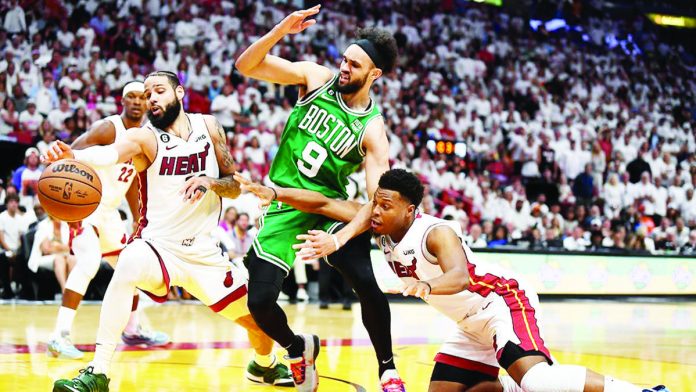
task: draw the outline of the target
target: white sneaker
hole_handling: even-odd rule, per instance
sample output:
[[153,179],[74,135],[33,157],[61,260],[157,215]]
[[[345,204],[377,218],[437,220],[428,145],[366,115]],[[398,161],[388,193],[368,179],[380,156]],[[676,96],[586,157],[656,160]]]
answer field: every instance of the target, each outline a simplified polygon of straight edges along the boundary
[[294,383],[297,391],[302,392],[317,392],[319,380],[316,368],[315,361],[318,356],[320,348],[320,343],[319,339],[316,335],[302,334],[301,336],[305,343],[305,345],[302,357],[294,358],[286,357],[290,366]]
[[53,338],[48,342],[47,347],[47,355],[57,358],[66,359],[81,359],[84,357],[84,353],[82,352],[73,345],[68,335],[56,338]]
[[297,292],[297,299],[300,301],[308,301],[309,299],[308,293],[307,292],[305,288],[299,288]]

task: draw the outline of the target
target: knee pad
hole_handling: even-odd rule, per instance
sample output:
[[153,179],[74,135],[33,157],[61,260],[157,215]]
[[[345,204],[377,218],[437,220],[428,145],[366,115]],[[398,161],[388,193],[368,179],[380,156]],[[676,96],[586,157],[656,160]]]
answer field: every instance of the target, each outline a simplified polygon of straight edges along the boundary
[[90,275],[81,268],[79,268],[79,263],[75,265],[75,266],[70,273],[65,284],[65,288],[84,296],[89,285],[94,275]]
[[75,255],[76,261],[75,269],[80,269],[88,279],[88,281],[94,278],[101,264],[101,252],[99,240],[91,226],[86,226],[80,234],[73,238],[71,246],[72,253]]
[[543,362],[535,365],[526,372],[521,381],[521,387],[526,392],[583,392],[585,384],[586,374],[586,368],[574,365],[557,365],[551,366],[547,363]]
[[264,312],[271,309],[275,305],[280,291],[274,284],[262,282],[249,282],[249,286],[247,302],[249,310],[253,313]]

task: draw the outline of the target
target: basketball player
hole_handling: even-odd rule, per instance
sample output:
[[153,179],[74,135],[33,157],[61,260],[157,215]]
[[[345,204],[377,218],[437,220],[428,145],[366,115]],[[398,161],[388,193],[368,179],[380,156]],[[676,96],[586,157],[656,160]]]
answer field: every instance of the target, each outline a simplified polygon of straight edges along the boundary
[[94,167],[108,167],[131,160],[139,176],[141,213],[137,231],[121,253],[115,271],[104,298],[94,359],[74,380],[57,380],[53,391],[108,391],[108,372],[117,341],[127,322],[132,294],[137,287],[159,302],[165,301],[171,285],[181,286],[218,314],[235,321],[247,329],[256,357],[247,366],[247,378],[260,383],[291,386],[292,382],[287,367],[277,361],[272,352],[273,342],[255,323],[246,306],[246,271],[230,263],[223,254],[213,234],[217,226],[221,209],[221,197],[236,198],[239,194],[239,185],[232,177],[234,164],[227,146],[223,127],[211,116],[184,113],[182,106],[184,90],[175,74],[161,71],[150,74],[144,82],[145,96],[148,102],[148,124],[143,127],[132,128],[112,144],[75,150],[60,141],[52,144],[46,155],[49,162],[72,157]]
[[[127,162],[108,167],[95,168],[101,180],[102,186],[102,198],[99,206],[93,214],[83,222],[71,225],[71,250],[78,262],[68,277],[57,319],[55,329],[48,343],[48,355],[61,358],[80,359],[84,354],[74,346],[69,337],[76,311],[89,284],[96,274],[103,257],[113,267],[127,240],[126,228],[117,209],[125,195],[135,223],[139,219],[138,189],[135,168],[131,163]],[[123,112],[119,115],[110,116],[94,124],[92,128],[72,143],[71,148],[80,149],[95,145],[108,145],[123,137],[127,129],[141,126],[147,109],[142,82],[134,81],[126,84],[122,92]],[[122,336],[124,343],[131,345],[159,346],[169,342],[169,338],[166,334],[141,328],[138,321],[137,303],[139,298],[137,292],[133,298],[133,308],[130,319]]]
[[[293,12],[242,53],[235,63],[237,68],[244,76],[284,85],[299,85],[301,97],[296,104],[286,124],[269,176],[274,183],[286,187],[312,189],[332,198],[346,199],[347,177],[365,161],[367,190],[374,194],[379,176],[388,169],[388,143],[381,114],[369,94],[372,85],[383,73],[391,71],[395,66],[397,51],[394,37],[385,30],[367,29],[357,32],[357,40],[345,50],[339,75],[334,75],[330,69],[312,62],[294,62],[269,54],[274,45],[288,35],[299,33],[317,22],[306,18],[316,15],[320,9],[319,5],[309,9]],[[295,236],[312,229],[335,230],[340,224],[322,216],[299,211],[286,204],[275,204],[265,211],[258,235],[245,259],[249,270],[249,308],[258,325],[270,336],[288,351],[288,357],[297,389],[303,391],[315,391],[318,383],[315,361],[319,351],[319,338],[314,335],[296,335],[288,326],[286,315],[276,302],[284,279],[292,267],[296,256],[291,246],[297,243]],[[365,235],[350,242],[335,245],[343,249],[327,262],[339,270],[351,284],[360,299],[363,321],[377,354],[380,379],[384,391],[405,391],[394,366],[390,330],[390,313],[387,299],[376,284],[369,256],[369,236]]]
[[[464,242],[460,225],[416,211],[423,197],[423,185],[416,176],[402,169],[392,169],[381,176],[373,201],[370,224],[377,241],[391,267],[403,284],[397,289],[405,295],[419,297],[458,324],[458,332],[444,343],[436,357],[429,390],[433,392],[475,391],[480,392],[602,392],[668,392],[664,385],[646,390],[626,382],[598,374],[580,366],[555,364],[541,336],[535,313],[539,306],[537,294],[512,273],[480,262]],[[334,219],[350,221],[361,208],[356,203],[327,198],[319,193],[306,190],[282,188],[268,188],[235,175],[243,188],[256,194],[266,203],[275,200],[293,205],[300,210],[324,214]],[[328,244],[333,241],[327,233],[316,232],[299,237],[306,242],[295,247],[311,257],[320,242]],[[505,368],[509,376],[498,377],[499,367]]]

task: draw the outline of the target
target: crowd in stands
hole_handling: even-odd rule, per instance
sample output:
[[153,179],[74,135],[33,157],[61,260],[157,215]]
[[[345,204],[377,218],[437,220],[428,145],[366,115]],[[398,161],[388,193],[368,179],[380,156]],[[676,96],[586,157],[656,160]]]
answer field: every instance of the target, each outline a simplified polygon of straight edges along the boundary
[[[399,69],[377,81],[372,94],[383,113],[390,142],[391,164],[418,172],[427,188],[422,211],[459,222],[470,246],[580,251],[696,254],[696,84],[694,56],[682,46],[661,41],[655,29],[645,19],[621,20],[569,15],[583,29],[552,33],[531,29],[527,19],[493,8],[460,1],[408,1],[395,8],[389,1],[342,1],[325,2],[315,26],[276,45],[272,53],[294,61],[307,60],[336,69],[357,25],[375,25],[392,31],[400,47]],[[0,200],[6,210],[0,216],[2,261],[16,257],[23,233],[45,215],[35,202],[36,184],[42,169],[38,157],[54,139],[71,142],[97,120],[120,111],[120,87],[157,69],[176,72],[186,89],[185,110],[214,114],[228,133],[228,143],[241,172],[255,180],[268,182],[267,173],[298,91],[295,86],[278,86],[243,78],[233,67],[236,56],[303,1],[276,4],[270,1],[87,0],[32,2],[11,1],[0,4],[0,139],[29,144],[24,163],[5,181]],[[244,253],[250,235],[231,218],[220,223],[230,236],[236,257]],[[248,194],[227,203],[253,225],[259,214],[256,198]],[[437,154],[425,147],[429,139],[465,142],[465,156]],[[364,200],[364,180],[360,171],[353,176],[354,196]],[[59,281],[72,262],[60,251],[62,262],[55,270]],[[60,249],[61,235],[53,235],[54,246]],[[607,36],[623,42],[613,46]]]

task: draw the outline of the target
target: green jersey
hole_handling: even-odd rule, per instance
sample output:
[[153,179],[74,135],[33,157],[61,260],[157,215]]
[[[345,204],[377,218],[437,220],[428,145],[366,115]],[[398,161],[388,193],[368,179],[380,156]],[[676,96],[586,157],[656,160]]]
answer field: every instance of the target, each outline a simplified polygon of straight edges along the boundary
[[270,168],[269,177],[277,186],[317,191],[330,198],[347,199],[346,187],[349,175],[357,169],[364,159],[365,153],[362,147],[362,140],[368,123],[381,115],[373,99],[364,111],[355,111],[348,107],[335,87],[336,75],[330,81],[297,102],[290,115],[283,132],[277,153]]

